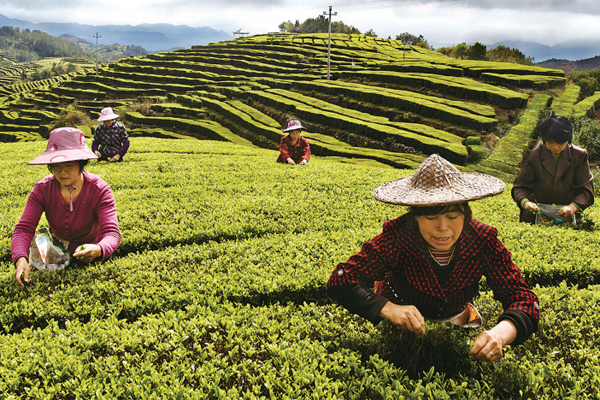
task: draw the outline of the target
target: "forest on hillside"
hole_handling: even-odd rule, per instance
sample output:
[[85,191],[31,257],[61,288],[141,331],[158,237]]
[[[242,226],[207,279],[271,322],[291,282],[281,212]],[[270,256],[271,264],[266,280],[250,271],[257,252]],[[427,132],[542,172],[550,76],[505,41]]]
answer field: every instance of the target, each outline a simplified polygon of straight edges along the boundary
[[75,43],[63,40],[38,30],[32,31],[28,29],[21,30],[17,27],[4,26],[0,28],[0,47],[4,52],[5,55],[17,62],[35,61],[41,59],[51,57],[82,57],[86,55],[85,50]]
[[97,58],[99,63],[111,62],[123,58],[134,56],[148,55],[148,51],[137,45],[124,45],[118,44],[100,45],[96,49],[96,45],[82,39],[68,35],[63,35],[56,37],[37,30],[21,29],[17,27],[4,26],[0,28],[0,49],[3,57],[11,61],[20,63],[25,62],[37,61],[48,58],[68,57],[73,58],[86,58],[91,61]]

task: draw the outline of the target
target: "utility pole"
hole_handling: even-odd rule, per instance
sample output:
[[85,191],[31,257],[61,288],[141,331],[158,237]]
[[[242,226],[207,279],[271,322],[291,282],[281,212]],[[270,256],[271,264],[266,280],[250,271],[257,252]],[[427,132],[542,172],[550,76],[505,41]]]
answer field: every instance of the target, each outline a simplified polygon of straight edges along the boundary
[[[332,14],[332,6],[329,6],[329,13],[328,11],[329,17],[329,30],[328,49],[327,70],[327,80],[330,80],[330,76],[331,50],[331,19],[332,15],[336,16],[338,12],[336,12]],[[323,15],[327,15],[327,11],[323,11]]]
[[98,39],[102,37],[98,35],[98,31],[94,37],[96,38],[96,76],[98,76]]

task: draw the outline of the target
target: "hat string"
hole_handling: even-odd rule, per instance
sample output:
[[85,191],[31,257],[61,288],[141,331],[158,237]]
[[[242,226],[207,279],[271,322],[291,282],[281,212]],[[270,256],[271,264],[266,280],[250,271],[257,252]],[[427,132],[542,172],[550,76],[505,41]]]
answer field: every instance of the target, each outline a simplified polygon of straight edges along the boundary
[[74,185],[68,185],[66,186],[69,190],[70,204],[70,210],[72,213],[73,209],[72,194],[72,190],[78,190],[78,188]]
[[[69,196],[70,212],[74,211],[73,210],[72,191],[74,190],[78,190],[78,188],[74,185],[66,185],[65,187],[69,189]],[[81,177],[81,172],[79,176],[78,175],[78,180],[80,175]]]

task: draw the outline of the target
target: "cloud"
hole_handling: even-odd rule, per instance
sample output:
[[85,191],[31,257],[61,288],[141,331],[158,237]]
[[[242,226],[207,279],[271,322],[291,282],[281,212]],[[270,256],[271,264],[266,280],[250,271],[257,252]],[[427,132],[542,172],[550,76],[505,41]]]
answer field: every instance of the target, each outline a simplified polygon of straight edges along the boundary
[[[372,29],[381,37],[391,37],[404,32],[423,36],[430,42],[445,43],[476,42],[489,44],[504,40],[536,41],[551,45],[568,40],[598,36],[600,23],[600,0],[352,0],[337,0],[333,5],[333,11],[339,13],[333,19],[354,26],[362,32]],[[196,27],[209,27],[227,32],[232,32],[241,28],[253,34],[258,34],[276,31],[281,22],[298,20],[302,22],[308,18],[315,18],[328,10],[328,5],[321,0],[228,0],[224,1],[206,0],[75,0],[0,0],[0,12],[8,17],[35,22],[64,22],[97,25],[133,25],[163,23]]]
[[[580,14],[600,15],[600,1],[596,0],[500,0],[461,0],[460,4],[464,7],[487,10],[492,9],[515,10],[522,10],[530,12],[547,11],[554,12],[556,11],[561,12],[565,11],[569,13]],[[559,24],[561,20],[557,20],[556,23]]]

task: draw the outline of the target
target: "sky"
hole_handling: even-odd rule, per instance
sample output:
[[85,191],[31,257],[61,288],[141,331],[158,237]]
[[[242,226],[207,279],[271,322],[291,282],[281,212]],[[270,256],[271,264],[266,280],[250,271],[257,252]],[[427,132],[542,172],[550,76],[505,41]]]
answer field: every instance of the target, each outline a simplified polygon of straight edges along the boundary
[[317,0],[294,1],[290,0],[59,0],[0,0],[0,13],[7,17],[34,22],[73,22],[95,25],[138,25],[146,23],[165,23],[198,27],[209,27],[231,33],[239,29],[254,34],[277,32],[280,23],[288,21],[295,22],[317,17],[332,8],[332,20],[356,27],[363,33],[371,29],[380,37],[395,39],[396,35],[406,32],[416,35],[423,35],[428,42],[437,46],[454,44],[479,42],[487,45],[506,40],[532,41],[551,46],[569,40],[582,40],[600,37],[600,0],[333,0],[329,3]]

